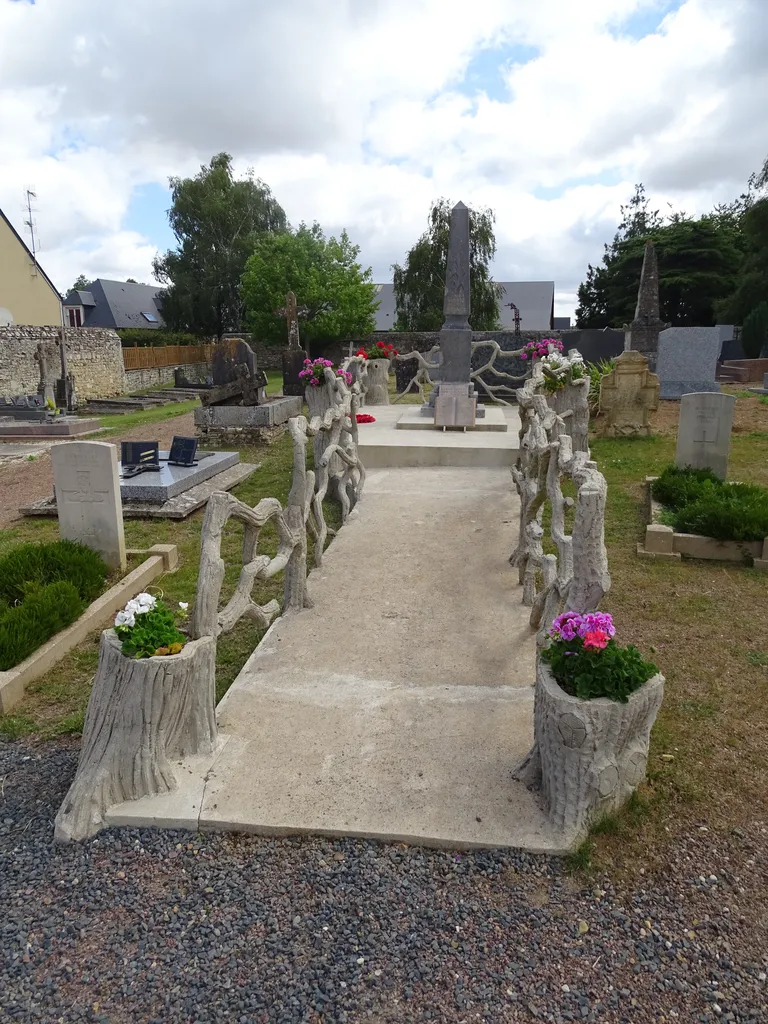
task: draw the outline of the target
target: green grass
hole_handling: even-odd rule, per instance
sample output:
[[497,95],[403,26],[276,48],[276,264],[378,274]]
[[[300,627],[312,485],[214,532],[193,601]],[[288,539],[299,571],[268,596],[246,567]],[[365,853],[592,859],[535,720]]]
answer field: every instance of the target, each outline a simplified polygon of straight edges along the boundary
[[199,405],[199,400],[193,399],[185,402],[178,402],[148,410],[127,413],[105,414],[98,417],[103,432],[97,435],[99,441],[117,433],[124,433],[133,429],[175,418],[190,412]]

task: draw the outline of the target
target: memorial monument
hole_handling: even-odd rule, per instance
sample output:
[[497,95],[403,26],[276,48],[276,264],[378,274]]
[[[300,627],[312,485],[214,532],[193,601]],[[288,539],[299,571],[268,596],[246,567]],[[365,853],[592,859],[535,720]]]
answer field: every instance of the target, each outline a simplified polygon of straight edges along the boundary
[[647,358],[649,372],[655,373],[660,332],[671,326],[661,321],[659,313],[659,285],[657,260],[653,241],[646,242],[635,314],[633,321],[624,327],[625,333],[625,351],[638,351]]
[[305,306],[298,307],[295,293],[291,291],[286,294],[285,306],[275,311],[275,315],[286,318],[288,330],[288,348],[282,352],[283,396],[304,396],[305,385],[299,374],[304,368],[304,361],[308,358],[308,354],[300,347],[299,332],[299,316],[306,316],[309,309]]

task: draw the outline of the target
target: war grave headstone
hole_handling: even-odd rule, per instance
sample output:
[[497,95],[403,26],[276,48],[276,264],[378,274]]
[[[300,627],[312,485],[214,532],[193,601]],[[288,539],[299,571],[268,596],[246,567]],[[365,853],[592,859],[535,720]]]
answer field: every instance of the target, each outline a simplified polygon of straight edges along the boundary
[[661,332],[659,339],[657,371],[660,382],[660,399],[674,400],[695,392],[720,392],[720,386],[716,379],[716,370],[722,344],[722,329],[718,327],[672,327]]
[[193,410],[195,425],[202,440],[209,444],[260,443],[283,429],[288,419],[301,413],[303,401],[301,396],[266,396],[267,374],[257,369],[256,356],[248,343],[240,337],[225,337],[215,346],[212,360],[213,388],[201,394],[202,408]]
[[601,419],[598,423],[598,430],[607,437],[637,437],[650,435],[650,412],[658,409],[660,386],[658,377],[648,371],[648,360],[640,352],[626,351],[616,358],[614,370],[603,376],[600,389],[600,407]]
[[722,479],[726,479],[731,434],[736,396],[717,393],[700,392],[684,395],[681,400],[676,455],[676,465],[680,467],[709,468]]
[[100,553],[110,568],[126,569],[126,558],[116,446],[101,442],[75,441],[53,447],[51,453],[59,528],[62,538],[78,542]]

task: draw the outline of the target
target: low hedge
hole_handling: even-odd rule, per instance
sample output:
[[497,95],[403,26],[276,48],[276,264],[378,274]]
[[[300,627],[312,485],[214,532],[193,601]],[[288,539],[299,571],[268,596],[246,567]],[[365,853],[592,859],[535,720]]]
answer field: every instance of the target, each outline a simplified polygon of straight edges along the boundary
[[135,347],[189,346],[202,344],[209,340],[190,333],[182,332],[177,332],[161,329],[124,328],[117,331],[123,347]]
[[61,630],[72,624],[83,613],[86,603],[81,597],[76,586],[64,579],[29,591],[21,604],[0,611],[0,671],[4,671],[17,665],[34,652],[43,644]]
[[709,469],[678,468],[670,465],[652,484],[652,496],[671,511],[673,527],[679,532],[699,534],[723,541],[762,541],[768,534],[768,489],[753,484],[729,483],[721,480]]
[[23,601],[30,592],[59,581],[66,581],[72,584],[83,601],[89,603],[101,594],[108,569],[103,560],[97,553],[82,545],[68,540],[39,544],[29,543],[18,546],[0,559],[0,603],[15,605]]

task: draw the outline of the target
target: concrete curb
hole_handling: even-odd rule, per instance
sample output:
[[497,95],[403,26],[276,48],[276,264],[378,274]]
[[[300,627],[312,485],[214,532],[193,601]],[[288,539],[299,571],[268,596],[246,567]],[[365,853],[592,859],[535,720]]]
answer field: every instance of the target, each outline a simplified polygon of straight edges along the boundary
[[12,669],[0,672],[0,712],[6,714],[22,699],[27,685],[42,676],[67,653],[78,644],[92,631],[101,626],[137,594],[141,592],[163,573],[174,570],[178,564],[178,551],[175,544],[158,544],[145,551],[127,553],[150,554],[145,561],[90,605],[76,622],[50,639],[28,658]]

